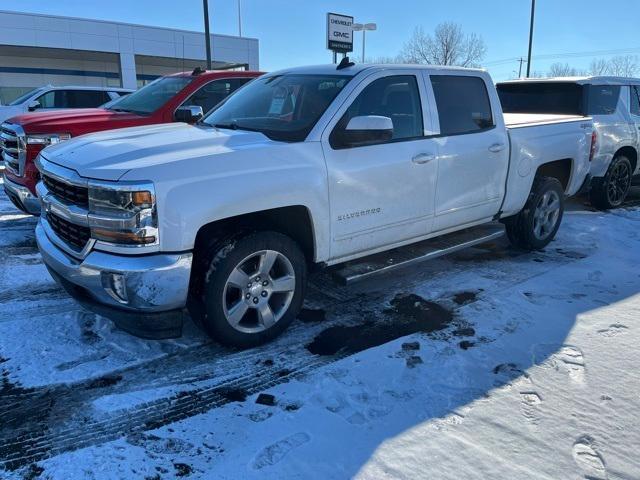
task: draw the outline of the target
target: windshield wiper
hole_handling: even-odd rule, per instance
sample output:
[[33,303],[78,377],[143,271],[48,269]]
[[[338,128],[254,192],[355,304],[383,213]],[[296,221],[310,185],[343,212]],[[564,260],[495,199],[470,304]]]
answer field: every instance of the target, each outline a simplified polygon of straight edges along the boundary
[[244,126],[240,126],[237,122],[230,122],[228,123],[221,123],[213,124],[212,126],[219,129],[242,130],[258,132],[261,130],[253,128],[252,128]]
[[228,124],[221,123],[217,123],[219,124],[214,124],[213,127],[220,129],[225,129],[238,130],[239,127],[238,127],[237,123],[226,123]]

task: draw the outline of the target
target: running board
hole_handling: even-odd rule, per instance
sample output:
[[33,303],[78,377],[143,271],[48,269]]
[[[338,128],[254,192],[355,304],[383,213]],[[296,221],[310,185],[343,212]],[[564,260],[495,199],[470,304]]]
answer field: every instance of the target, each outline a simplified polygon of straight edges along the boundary
[[350,284],[384,273],[421,262],[433,259],[473,246],[494,240],[503,236],[505,232],[502,224],[496,222],[463,230],[379,253],[336,266],[332,274],[335,280],[345,285]]

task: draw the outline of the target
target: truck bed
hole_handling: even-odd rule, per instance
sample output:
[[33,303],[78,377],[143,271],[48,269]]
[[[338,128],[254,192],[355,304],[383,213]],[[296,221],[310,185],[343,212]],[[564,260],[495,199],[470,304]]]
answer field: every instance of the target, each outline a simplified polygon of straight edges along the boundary
[[514,113],[505,113],[504,116],[505,125],[509,128],[516,128],[525,126],[547,124],[559,123],[571,121],[581,121],[588,117],[577,115],[544,114]]

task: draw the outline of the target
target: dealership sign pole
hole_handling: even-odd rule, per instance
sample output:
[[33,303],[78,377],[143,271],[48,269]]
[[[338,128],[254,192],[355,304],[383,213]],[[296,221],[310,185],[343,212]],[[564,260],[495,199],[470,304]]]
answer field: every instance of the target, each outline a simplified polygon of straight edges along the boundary
[[327,48],[333,52],[333,62],[337,64],[337,53],[347,54],[353,50],[353,16],[344,15],[332,13],[327,13]]

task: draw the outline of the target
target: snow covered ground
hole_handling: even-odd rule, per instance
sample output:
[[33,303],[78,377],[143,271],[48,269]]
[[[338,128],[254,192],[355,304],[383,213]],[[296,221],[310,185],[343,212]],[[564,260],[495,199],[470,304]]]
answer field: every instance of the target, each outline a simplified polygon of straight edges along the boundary
[[[109,321],[80,310],[49,277],[38,256],[33,239],[34,219],[21,215],[0,194],[0,478],[103,479],[141,478],[292,479],[394,478],[640,479],[640,208],[632,206],[606,214],[572,204],[556,240],[543,252],[522,254],[500,241],[344,289],[331,283],[325,275],[314,277],[306,310],[285,335],[272,344],[248,351],[235,351],[215,345],[189,324],[180,340],[143,341],[116,330]],[[274,395],[274,406],[255,403],[260,393]]]

